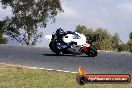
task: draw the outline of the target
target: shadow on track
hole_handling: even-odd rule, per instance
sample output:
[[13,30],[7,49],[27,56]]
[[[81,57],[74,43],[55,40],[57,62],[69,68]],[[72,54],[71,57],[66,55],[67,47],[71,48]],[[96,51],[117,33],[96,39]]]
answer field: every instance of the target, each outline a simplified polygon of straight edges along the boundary
[[50,54],[43,54],[41,55],[48,56],[76,56],[71,54],[62,55]]
[[59,56],[57,57],[62,56],[66,56],[67,57],[69,56],[72,57],[70,56],[75,57],[90,57],[86,55],[79,55],[67,54],[62,55],[50,54],[43,54],[41,55],[48,56]]

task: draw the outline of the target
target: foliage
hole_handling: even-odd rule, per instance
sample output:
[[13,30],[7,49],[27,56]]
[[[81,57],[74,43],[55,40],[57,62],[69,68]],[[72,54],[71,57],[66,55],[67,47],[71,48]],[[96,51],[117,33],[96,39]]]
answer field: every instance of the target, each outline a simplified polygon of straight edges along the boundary
[[58,0],[1,0],[1,2],[4,8],[8,7],[9,5],[12,9],[12,17],[10,18],[6,18],[6,25],[4,26],[4,30],[5,34],[6,34],[15,39],[19,42],[19,43],[28,45],[33,44],[33,45],[37,43],[38,38],[42,37],[42,35],[39,35],[38,32],[38,27],[46,27],[47,23],[50,19],[54,21],[52,22],[55,22],[55,17],[58,13],[59,12],[63,11],[61,7],[60,1]]
[[114,33],[116,34],[112,35],[111,39],[112,45],[112,47],[114,50],[117,49],[118,46],[120,42],[120,37],[118,33]]
[[[109,41],[110,40],[110,35],[106,29],[103,29],[103,28],[98,28],[95,30],[95,34],[98,35],[98,37],[95,43],[95,45],[97,49],[100,49],[100,50],[111,50],[111,47],[110,46],[111,46],[111,43]],[[107,48],[105,44],[110,44],[110,45],[108,45],[108,47]],[[108,43],[104,43],[108,41]],[[103,45],[104,44],[104,45]],[[108,48],[109,47],[109,48]]]
[[100,46],[101,46],[101,50],[112,50],[112,46],[111,48],[112,44],[112,43],[110,39],[104,39],[103,41],[102,39]]
[[125,44],[119,44],[117,48],[117,50],[118,52],[127,51],[127,45]]
[[76,27],[76,31],[83,34],[87,33],[86,30],[87,32],[87,27],[84,25],[79,25]]
[[0,44],[5,44],[7,42],[6,38],[3,37],[2,25],[3,26],[4,25],[4,21],[0,21]]
[[127,43],[128,49],[132,54],[132,40],[129,40]]
[[132,40],[132,32],[130,32],[129,35],[130,40]]
[[5,38],[1,37],[1,33],[0,36],[0,44],[6,44],[7,40]]

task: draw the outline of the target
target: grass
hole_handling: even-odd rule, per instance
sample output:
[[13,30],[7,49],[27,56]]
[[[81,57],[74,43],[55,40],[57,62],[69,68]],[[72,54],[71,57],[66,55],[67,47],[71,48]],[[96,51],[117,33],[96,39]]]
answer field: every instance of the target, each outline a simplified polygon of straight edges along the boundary
[[12,66],[6,65],[0,65],[0,88],[132,88],[132,83],[128,84],[86,84],[83,86],[78,85],[76,82],[76,75],[71,73],[67,73],[51,71],[48,71],[36,69],[32,69],[21,67]]

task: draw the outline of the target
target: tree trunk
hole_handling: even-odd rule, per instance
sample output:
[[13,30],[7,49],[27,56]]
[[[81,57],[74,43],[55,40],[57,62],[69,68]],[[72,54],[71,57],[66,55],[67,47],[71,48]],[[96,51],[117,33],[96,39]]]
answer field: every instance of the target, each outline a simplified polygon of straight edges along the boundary
[[30,45],[31,33],[31,29],[28,29],[27,34],[28,34],[27,43],[28,47]]

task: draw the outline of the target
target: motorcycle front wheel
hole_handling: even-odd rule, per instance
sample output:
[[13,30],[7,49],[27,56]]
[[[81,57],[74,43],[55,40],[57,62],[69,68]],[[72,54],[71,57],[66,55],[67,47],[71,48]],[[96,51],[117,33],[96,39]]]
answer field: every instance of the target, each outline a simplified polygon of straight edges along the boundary
[[97,56],[98,53],[96,49],[92,46],[88,48],[88,52],[83,52],[90,57],[93,57]]
[[90,57],[94,57],[98,55],[97,54],[96,51],[92,50],[88,50],[90,51],[86,54]]

